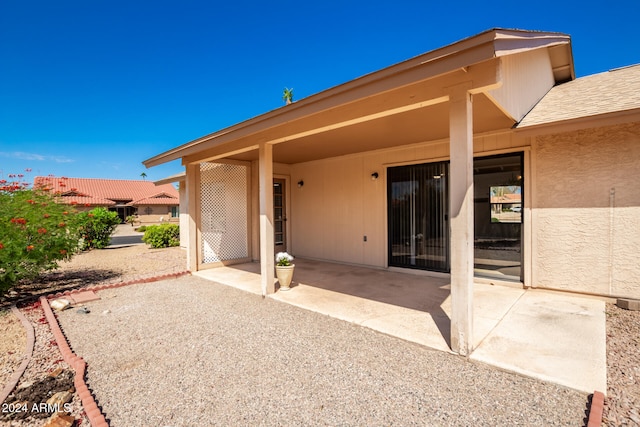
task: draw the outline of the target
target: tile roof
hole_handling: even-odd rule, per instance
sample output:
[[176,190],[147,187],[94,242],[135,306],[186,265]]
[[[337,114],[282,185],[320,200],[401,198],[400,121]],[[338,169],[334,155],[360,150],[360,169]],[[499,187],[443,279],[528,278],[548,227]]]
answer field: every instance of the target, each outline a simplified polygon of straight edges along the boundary
[[129,204],[134,206],[139,205],[171,205],[175,203],[175,198],[168,194],[163,192],[159,193],[143,199],[135,200],[129,203]]
[[60,194],[68,204],[99,206],[113,206],[117,204],[126,204],[134,206],[141,205],[179,205],[179,193],[171,184],[156,185],[151,181],[83,178],[51,177],[36,177],[34,181],[34,187],[42,187],[49,188],[51,192]]
[[640,64],[630,66],[584,77],[553,87],[542,99],[524,118],[518,125],[518,129],[539,125],[629,110],[640,109]]

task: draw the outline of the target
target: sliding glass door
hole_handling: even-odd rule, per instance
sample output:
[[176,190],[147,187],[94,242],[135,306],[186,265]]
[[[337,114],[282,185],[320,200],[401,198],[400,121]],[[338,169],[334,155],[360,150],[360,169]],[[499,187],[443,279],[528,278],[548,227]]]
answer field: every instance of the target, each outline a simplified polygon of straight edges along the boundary
[[448,180],[449,162],[439,162],[426,164],[392,167],[387,170],[389,266],[448,272],[450,267],[449,230],[448,213],[449,206],[448,191]]
[[476,276],[492,277],[514,281],[522,281],[522,253],[521,249],[522,235],[523,188],[523,153],[513,153],[513,154],[476,158],[474,162],[474,211],[475,225],[474,241],[475,253],[474,266]]

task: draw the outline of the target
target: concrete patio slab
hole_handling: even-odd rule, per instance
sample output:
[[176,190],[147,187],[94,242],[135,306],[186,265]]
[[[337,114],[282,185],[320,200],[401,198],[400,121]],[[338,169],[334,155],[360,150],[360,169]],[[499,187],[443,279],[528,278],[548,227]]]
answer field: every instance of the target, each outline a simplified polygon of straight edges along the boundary
[[[589,393],[595,390],[606,391],[606,351],[604,301],[566,294],[479,283],[474,283],[474,350],[471,359],[546,381],[552,382]],[[380,332],[435,349],[450,352],[450,322],[451,310],[449,279],[302,259],[296,259],[296,269],[291,290],[277,292],[269,297],[286,303],[370,328]],[[261,294],[259,263],[249,263],[199,271],[195,275],[256,294]]]
[[606,392],[606,331],[605,306],[603,301],[590,298],[539,290],[528,290],[505,316],[491,333],[473,353],[470,358],[502,368],[590,393],[596,390]]

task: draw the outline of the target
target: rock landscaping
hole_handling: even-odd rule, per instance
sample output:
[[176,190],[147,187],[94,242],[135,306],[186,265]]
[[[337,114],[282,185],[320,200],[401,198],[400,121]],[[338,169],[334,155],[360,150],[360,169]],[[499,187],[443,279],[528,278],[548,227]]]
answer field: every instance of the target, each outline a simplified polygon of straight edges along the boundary
[[[10,380],[27,356],[30,360],[16,387],[2,403],[4,409],[0,415],[0,426],[65,426],[86,427],[90,425],[73,384],[73,370],[64,362],[38,301],[39,296],[97,285],[115,283],[182,271],[185,265],[185,253],[181,248],[151,249],[142,244],[114,249],[95,250],[78,255],[71,262],[62,264],[61,268],[44,276],[38,281],[22,284],[0,299],[0,329],[3,339],[0,343],[0,390]],[[640,311],[627,310],[607,303],[607,351],[608,387],[604,406],[602,426],[640,426]],[[26,334],[20,322],[8,308],[15,303],[34,327],[35,337],[33,355],[25,355]],[[470,407],[474,417],[479,425],[492,425],[491,418],[497,407],[490,411]],[[92,311],[80,304],[71,307],[74,315],[88,315]],[[587,408],[585,400],[584,417],[575,416],[576,425],[585,425]],[[523,382],[532,386],[536,382],[522,381],[515,375],[510,387]],[[455,419],[444,417],[441,421],[455,423]],[[336,360],[325,361],[337,369]],[[439,386],[449,389],[454,385],[444,383]],[[506,396],[503,389],[500,394],[502,400]],[[330,410],[325,407],[320,412]],[[566,410],[558,407],[559,412]],[[304,358],[299,363],[306,363]]]

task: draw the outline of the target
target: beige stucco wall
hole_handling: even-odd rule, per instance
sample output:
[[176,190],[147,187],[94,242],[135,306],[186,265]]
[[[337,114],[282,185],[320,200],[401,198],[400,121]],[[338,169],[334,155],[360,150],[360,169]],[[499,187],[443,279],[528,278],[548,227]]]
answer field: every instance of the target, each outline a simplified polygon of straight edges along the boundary
[[534,188],[532,198],[532,248],[532,284],[536,286],[614,296],[640,297],[640,178],[640,124],[636,123],[536,137],[532,149]]
[[144,225],[153,224],[158,224],[168,222],[179,224],[179,218],[172,218],[170,214],[158,215],[138,215],[138,219],[136,223]]
[[[602,295],[640,297],[640,271],[637,254],[640,250],[640,123],[526,138],[510,132],[474,137],[474,151],[476,156],[525,151],[525,167],[526,227],[530,232],[524,236],[525,270],[531,272],[526,285]],[[274,163],[274,175],[287,179],[290,196],[288,202],[289,252],[296,256],[377,267],[387,267],[386,180],[386,167],[429,162],[449,159],[448,141],[443,140],[290,165]],[[251,255],[254,260],[259,260],[258,164],[251,164]],[[372,172],[378,172],[379,178],[375,181],[371,179]],[[295,183],[305,181],[301,189]]]
[[164,205],[139,205],[137,207],[139,216],[152,215],[171,215],[171,207]]
[[141,205],[137,206],[138,210],[137,217],[138,215],[138,221],[142,223],[158,223],[162,221],[165,222],[177,222],[180,220],[177,218],[171,218],[171,207],[164,205]]

